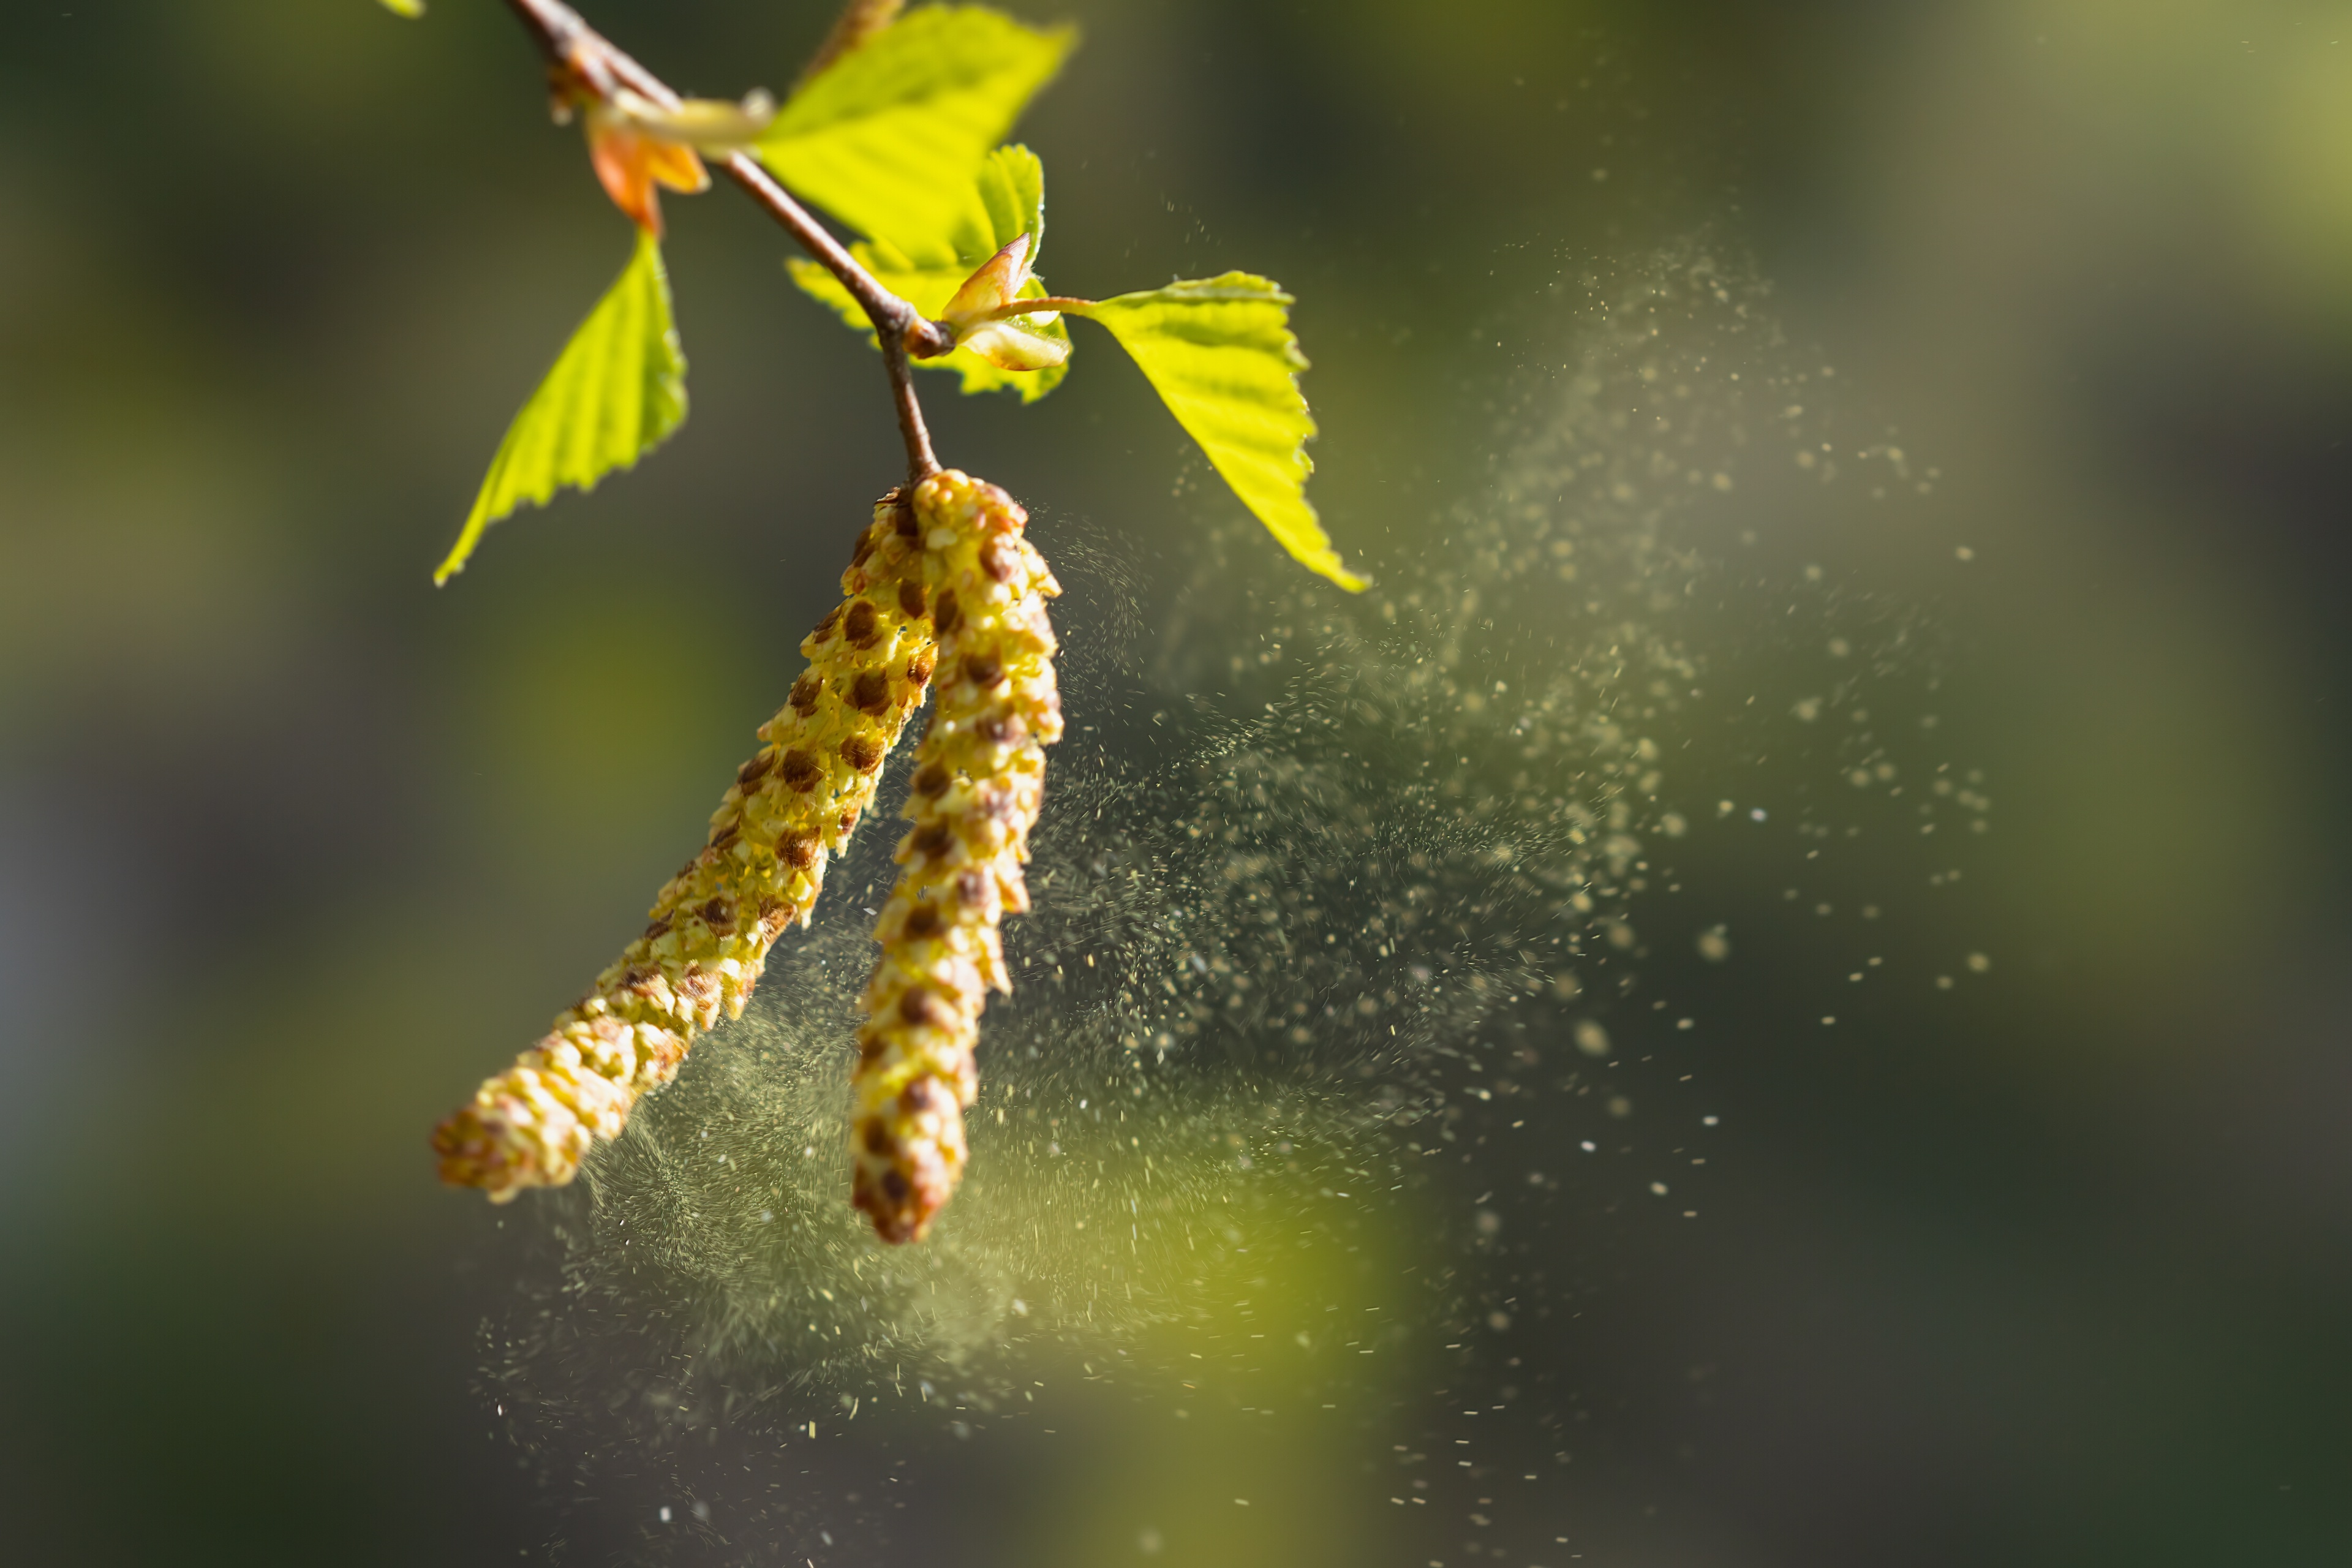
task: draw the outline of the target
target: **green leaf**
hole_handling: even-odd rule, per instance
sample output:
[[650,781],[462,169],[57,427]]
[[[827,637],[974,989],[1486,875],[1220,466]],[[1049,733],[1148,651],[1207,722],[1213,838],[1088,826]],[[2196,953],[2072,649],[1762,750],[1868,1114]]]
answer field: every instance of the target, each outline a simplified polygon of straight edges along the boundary
[[421,17],[425,12],[425,0],[381,0],[384,6],[397,15],[413,19]]
[[1233,271],[1213,279],[1180,281],[1159,289],[1119,296],[1078,310],[1108,328],[1135,360],[1183,428],[1198,441],[1220,474],[1295,559],[1344,588],[1360,592],[1369,583],[1344,567],[1303,490],[1312,465],[1302,446],[1317,430],[1296,378],[1307,364],[1288,325],[1287,308],[1294,300],[1269,279]]
[[1024,233],[1032,237],[1025,261],[1033,274],[1038,266],[1045,229],[1043,167],[1040,158],[1024,144],[1007,144],[992,151],[982,163],[966,211],[950,237],[954,263],[970,270]]
[[1035,29],[982,6],[942,6],[919,9],[828,65],[790,99],[754,151],[782,182],[845,223],[928,266],[948,265],[950,242],[965,221],[974,172],[1035,92],[1053,78],[1076,39],[1075,28]]
[[641,230],[635,256],[582,325],[505,435],[457,543],[434,574],[437,585],[463,568],[485,529],[527,502],[544,507],[561,484],[586,491],[615,468],[626,468],[676,429],[687,415],[686,364],[673,322],[671,297],[657,243]]
[[[908,300],[927,318],[937,319],[972,269],[1024,232],[1032,236],[1032,267],[1045,230],[1042,162],[1027,147],[1015,144],[998,148],[984,162],[954,226],[927,247],[937,262],[919,265],[892,244],[863,241],[851,246],[852,254],[882,285]],[[924,368],[958,372],[965,395],[1002,389],[1016,390],[1024,403],[1035,402],[1055,387],[1066,373],[1067,363],[1032,372],[1002,371],[965,347],[945,355],[912,362]],[[867,317],[853,297],[820,264],[796,257],[786,261],[793,279],[805,291],[840,314],[845,323],[876,342]],[[1069,341],[1066,328],[1058,319],[1036,327],[1038,333],[1066,345]],[[1034,275],[1020,294],[1034,299],[1048,291]]]

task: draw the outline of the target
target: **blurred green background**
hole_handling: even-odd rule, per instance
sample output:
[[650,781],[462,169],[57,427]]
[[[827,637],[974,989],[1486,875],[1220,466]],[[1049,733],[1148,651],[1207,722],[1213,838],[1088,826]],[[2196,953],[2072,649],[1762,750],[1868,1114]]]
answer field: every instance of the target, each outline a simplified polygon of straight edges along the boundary
[[[1696,236],[1754,260],[1785,331],[1836,368],[1846,419],[1941,468],[1934,525],[1974,552],[1957,578],[1835,511],[1776,519],[1769,548],[1925,603],[1953,644],[1951,710],[2000,798],[1999,832],[1940,917],[1999,959],[1981,984],[1836,1042],[1770,1028],[1714,1069],[1744,1142],[1701,1244],[1678,1239],[1604,1289],[1579,1354],[1691,1373],[1630,1377],[1589,1413],[1624,1457],[1609,1487],[1627,1522],[1586,1560],[1652,1564],[2352,1562],[2352,941],[2343,817],[2352,416],[2352,5],[2276,0],[1942,0],[1915,4],[1125,0],[1024,13],[1080,21],[1087,45],[1021,129],[1048,163],[1055,286],[1097,295],[1242,265],[1292,287],[1323,429],[1315,494],[1342,550],[1395,583],[1436,545],[1439,510],[1481,486],[1510,379],[1575,335],[1551,284]],[[536,58],[500,5],[446,0],[413,26],[362,0],[51,1],[13,14],[0,57],[0,1555],[37,1563],[639,1561],[649,1536],[559,1513],[486,1431],[476,1333],[513,1263],[493,1215],[432,1185],[424,1131],[603,961],[779,696],[863,509],[899,462],[867,351],[782,279],[780,237],[731,195],[667,204],[694,416],[640,471],[500,526],[451,589],[426,584],[504,421],[627,248],[570,134],[548,128]],[[1302,1465],[1283,1528],[1200,1547],[1230,1563],[1423,1563],[1297,1455],[1234,1444],[1171,1458],[1102,1409],[1082,1460],[1001,1442],[939,1461],[926,1525],[887,1550],[995,1564],[1142,1560],[1132,1521],[1087,1533],[1118,1466]],[[925,390],[946,458],[1179,563],[1199,537],[1181,437],[1100,342],[1036,409]],[[682,89],[784,88],[830,18],[826,5],[608,0],[588,15]],[[1757,1011],[1804,1009],[1763,963],[1732,984]],[[1289,570],[1248,540],[1254,578]]]

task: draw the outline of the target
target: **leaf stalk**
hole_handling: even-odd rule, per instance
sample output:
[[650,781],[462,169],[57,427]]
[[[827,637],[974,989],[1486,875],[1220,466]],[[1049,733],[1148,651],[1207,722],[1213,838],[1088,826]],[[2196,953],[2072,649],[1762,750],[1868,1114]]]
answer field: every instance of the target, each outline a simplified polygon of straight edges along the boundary
[[1045,312],[1066,313],[1087,316],[1098,306],[1098,301],[1073,297],[1045,295],[1014,299],[1002,305],[976,314],[971,319],[976,321],[997,321]]

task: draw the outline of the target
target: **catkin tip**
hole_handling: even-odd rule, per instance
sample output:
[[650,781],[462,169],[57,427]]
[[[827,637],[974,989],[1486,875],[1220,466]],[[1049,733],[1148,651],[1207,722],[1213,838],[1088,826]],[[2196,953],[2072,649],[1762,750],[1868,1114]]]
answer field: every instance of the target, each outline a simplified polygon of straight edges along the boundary
[[905,501],[896,491],[877,504],[843,577],[844,598],[803,645],[810,662],[781,710],[758,731],[763,747],[735,773],[701,849],[660,889],[643,934],[598,978],[592,993],[557,1019],[554,1030],[436,1128],[431,1140],[442,1179],[508,1202],[525,1188],[567,1184],[594,1143],[619,1135],[637,1099],[672,1079],[696,1035],[742,1012],[774,941],[793,923],[807,924],[830,855],[838,852],[872,801],[882,762],[921,699],[933,658],[933,629],[916,605],[926,580],[923,551],[904,531]]

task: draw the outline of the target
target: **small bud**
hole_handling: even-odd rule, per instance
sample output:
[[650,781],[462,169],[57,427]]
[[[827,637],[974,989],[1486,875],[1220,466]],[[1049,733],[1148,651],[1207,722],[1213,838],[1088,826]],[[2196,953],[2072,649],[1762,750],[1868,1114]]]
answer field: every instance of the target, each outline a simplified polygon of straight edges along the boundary
[[1012,240],[966,279],[942,311],[942,319],[960,329],[1015,299],[1027,279],[1031,237],[1025,232]]
[[969,349],[1000,369],[1015,372],[1035,371],[1064,363],[1070,351],[1066,339],[1047,336],[1040,330],[1058,318],[1051,310],[998,319],[994,314],[1015,303],[1030,281],[1032,236],[1024,232],[1005,246],[965,279],[943,310],[941,319],[954,331],[957,346]]

